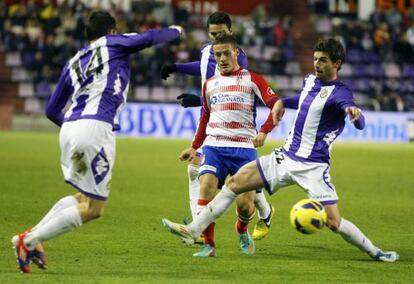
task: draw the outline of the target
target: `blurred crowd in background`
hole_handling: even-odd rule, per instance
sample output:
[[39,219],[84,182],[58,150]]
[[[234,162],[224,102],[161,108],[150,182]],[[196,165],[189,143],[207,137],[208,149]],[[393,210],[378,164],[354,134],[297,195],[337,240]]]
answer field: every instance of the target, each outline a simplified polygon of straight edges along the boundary
[[[377,9],[366,22],[351,15],[332,15],[327,9],[326,1],[308,1],[308,7],[312,14],[312,21],[321,37],[334,36],[340,38],[347,50],[347,60],[339,73],[341,79],[352,88],[357,99],[367,108],[375,110],[414,111],[414,8],[401,13],[395,6],[386,11]],[[45,0],[5,0],[0,3],[0,44],[1,52],[6,52],[6,64],[13,68],[12,80],[19,84],[19,95],[28,99],[32,105],[27,107],[28,111],[40,109],[51,94],[61,69],[68,59],[84,46],[86,42],[83,30],[88,14],[94,7],[86,1],[74,0],[51,1]],[[165,27],[172,24],[182,25],[186,31],[186,39],[173,45],[163,45],[144,50],[133,57],[131,63],[132,71],[129,101],[142,101],[171,102],[182,92],[200,93],[200,78],[175,74],[167,81],[160,81],[159,72],[162,64],[170,62],[186,62],[198,60],[200,47],[208,40],[206,29],[207,16],[192,13],[183,6],[167,4],[163,1],[133,1],[128,9],[123,9],[118,5],[114,5],[109,9],[116,18],[119,32],[141,32],[147,29]],[[303,74],[301,66],[295,55],[292,34],[292,26],[295,20],[291,15],[279,15],[275,9],[267,9],[260,4],[249,16],[232,16],[233,24],[232,29],[240,44],[248,55],[250,69],[264,75],[271,85],[283,96],[295,94],[302,86]]]

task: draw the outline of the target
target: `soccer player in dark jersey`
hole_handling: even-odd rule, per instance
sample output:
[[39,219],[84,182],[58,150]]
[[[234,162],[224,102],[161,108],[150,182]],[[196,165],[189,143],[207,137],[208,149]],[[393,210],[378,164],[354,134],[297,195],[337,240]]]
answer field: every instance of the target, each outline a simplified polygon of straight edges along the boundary
[[270,194],[276,193],[278,189],[289,185],[296,184],[303,188],[309,198],[317,200],[323,204],[328,216],[327,225],[332,231],[341,235],[346,241],[364,251],[374,260],[386,262],[393,262],[399,259],[399,255],[395,251],[384,252],[376,246],[351,222],[341,217],[338,206],[338,195],[329,175],[330,165],[330,150],[333,142],[342,133],[347,115],[357,129],[363,129],[365,125],[365,120],[361,110],[354,103],[351,90],[338,79],[337,74],[345,58],[345,51],[340,42],[334,39],[320,40],[315,46],[313,51],[314,73],[306,76],[301,93],[295,96],[285,98],[277,101],[272,110],[273,119],[276,126],[282,118],[285,108],[298,109],[292,128],[284,146],[244,166],[233,176],[228,179],[220,192],[195,219],[192,223],[186,226],[174,223],[166,219],[162,220],[169,230],[176,234],[186,242],[190,243],[212,222],[222,215],[239,194],[254,190],[258,187],[265,187]]
[[[129,61],[131,54],[153,45],[179,39],[182,33],[182,28],[178,26],[157,30],[151,30],[141,33],[116,34],[116,20],[106,11],[96,11],[91,13],[86,28],[86,34],[90,44],[79,51],[67,62],[62,71],[56,88],[47,105],[46,112],[47,117],[61,128],[59,137],[61,152],[61,166],[66,183],[78,190],[77,194],[64,197],[58,201],[35,227],[13,237],[12,242],[14,247],[19,268],[24,272],[30,272],[31,260],[41,268],[47,268],[42,242],[72,230],[87,222],[102,216],[109,193],[112,170],[115,158],[115,137],[113,130],[119,129],[119,114],[126,102],[130,73]],[[63,114],[63,110],[69,101],[69,109]]]

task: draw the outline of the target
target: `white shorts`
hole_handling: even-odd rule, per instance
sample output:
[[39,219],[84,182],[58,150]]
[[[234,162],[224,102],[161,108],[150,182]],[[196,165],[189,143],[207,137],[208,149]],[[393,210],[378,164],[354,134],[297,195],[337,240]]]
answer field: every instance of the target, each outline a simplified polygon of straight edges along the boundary
[[323,204],[332,204],[337,203],[338,199],[334,185],[330,183],[331,179],[329,173],[329,164],[323,163],[304,162],[292,160],[279,149],[275,149],[271,154],[258,158],[258,168],[268,191],[271,194],[275,193],[279,188],[294,184],[298,184],[307,194],[309,198],[318,200]]
[[65,181],[69,184],[73,186],[79,191],[89,197],[100,200],[106,200],[109,194],[112,172],[115,156],[115,136],[112,130],[112,126],[108,123],[96,120],[88,119],[81,119],[75,121],[65,122],[62,126],[60,133],[61,165]]

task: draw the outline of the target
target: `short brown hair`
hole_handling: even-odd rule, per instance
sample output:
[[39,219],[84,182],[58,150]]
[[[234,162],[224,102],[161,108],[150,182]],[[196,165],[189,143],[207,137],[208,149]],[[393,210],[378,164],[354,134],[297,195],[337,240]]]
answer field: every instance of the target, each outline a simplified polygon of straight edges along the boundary
[[345,60],[345,50],[343,46],[338,39],[330,38],[328,39],[320,39],[316,44],[313,49],[313,53],[314,52],[318,51],[327,53],[329,57],[332,62],[336,62],[337,60],[341,60],[341,64],[338,69],[339,70],[342,64]]
[[233,35],[229,34],[221,34],[217,36],[213,42],[212,45],[223,44],[230,44],[234,46],[235,47],[237,47],[237,41],[235,37]]

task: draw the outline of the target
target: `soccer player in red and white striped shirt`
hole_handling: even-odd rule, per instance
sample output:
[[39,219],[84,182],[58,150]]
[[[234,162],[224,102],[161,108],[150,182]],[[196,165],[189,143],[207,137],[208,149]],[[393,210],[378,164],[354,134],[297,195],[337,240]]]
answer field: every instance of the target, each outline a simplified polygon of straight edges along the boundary
[[[216,75],[206,81],[203,86],[203,113],[191,147],[182,152],[180,159],[192,161],[196,154],[196,150],[202,146],[203,155],[201,161],[199,173],[200,183],[199,211],[213,199],[217,189],[223,185],[226,176],[235,174],[240,167],[253,160],[257,159],[257,152],[255,148],[263,145],[267,135],[274,127],[270,113],[268,118],[257,134],[255,121],[256,115],[256,106],[259,99],[271,110],[277,99],[276,95],[261,76],[240,67],[237,61],[239,53],[236,40],[232,35],[222,34],[213,43],[214,54],[221,73]],[[256,193],[251,192],[240,195],[237,201],[237,207],[238,219],[236,223],[236,229],[239,235],[241,249],[244,254],[253,254],[255,250],[255,245],[247,230],[248,223],[254,217],[255,211],[254,199]],[[204,232],[205,243],[199,252],[193,255],[202,257],[215,256],[214,223],[211,223]]]

